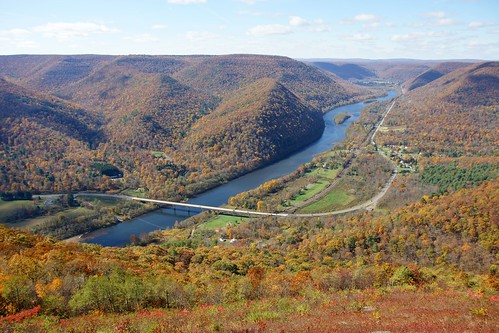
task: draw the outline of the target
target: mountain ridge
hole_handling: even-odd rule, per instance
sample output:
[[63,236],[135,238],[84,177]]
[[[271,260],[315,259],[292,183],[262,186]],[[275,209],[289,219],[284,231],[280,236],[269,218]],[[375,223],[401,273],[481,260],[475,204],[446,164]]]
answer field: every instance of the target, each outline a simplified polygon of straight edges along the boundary
[[[137,188],[145,188],[152,196],[175,198],[195,194],[185,189],[194,183],[201,184],[197,191],[213,186],[214,175],[222,170],[214,169],[214,165],[223,169],[227,177],[232,178],[242,174],[304,146],[323,129],[322,119],[318,120],[318,110],[324,112],[332,107],[373,95],[376,91],[354,85],[300,62],[285,57],[250,55],[198,56],[156,56],[138,55],[126,56],[84,55],[22,56],[0,56],[0,74],[13,84],[63,101],[71,114],[69,105],[76,105],[85,118],[100,120],[96,124],[103,140],[95,140],[96,144],[80,154],[85,161],[81,166],[79,181],[71,184],[66,190]],[[278,140],[269,145],[260,140],[258,146],[264,148],[255,162],[245,166],[245,162],[255,158],[254,152],[247,148],[228,150],[217,159],[233,159],[237,167],[228,171],[221,163],[201,166],[195,152],[185,148],[193,126],[229,99],[235,104],[233,97],[241,89],[253,85],[258,88],[265,80],[274,80],[284,99],[276,100],[278,105],[296,106],[296,114],[291,119],[309,130],[300,132],[296,126],[297,141]],[[108,163],[124,171],[124,177],[120,182],[92,181],[91,161]],[[253,117],[249,125],[248,142],[273,119]],[[176,174],[160,159],[154,157],[154,150],[172,159],[171,163],[186,171],[181,175]],[[15,175],[32,156],[25,156],[9,162],[9,170]],[[15,185],[20,190],[55,191],[46,186],[32,186],[37,183],[29,181],[30,187],[22,183]],[[256,105],[246,111],[250,114],[260,115],[265,106]],[[54,175],[55,184],[65,177],[61,164]],[[77,131],[61,128],[62,133],[73,136]],[[0,190],[10,189],[12,184],[0,184]],[[62,141],[53,148],[64,151]],[[235,146],[246,146],[243,140],[236,141]],[[310,123],[316,128],[311,136]],[[275,130],[287,130],[283,125]],[[29,145],[29,136],[23,140]],[[63,163],[76,163],[71,159]],[[210,185],[201,185],[208,180]],[[29,178],[30,173],[22,173]]]

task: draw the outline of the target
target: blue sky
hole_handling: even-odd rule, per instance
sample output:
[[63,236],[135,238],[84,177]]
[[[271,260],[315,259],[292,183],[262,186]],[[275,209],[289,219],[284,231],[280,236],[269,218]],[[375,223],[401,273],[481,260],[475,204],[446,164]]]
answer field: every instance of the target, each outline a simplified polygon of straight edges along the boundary
[[297,58],[359,58],[476,59],[499,60],[499,0],[263,0],[144,0],[140,1],[122,0],[0,0],[0,54],[220,54],[245,53],[282,55]]

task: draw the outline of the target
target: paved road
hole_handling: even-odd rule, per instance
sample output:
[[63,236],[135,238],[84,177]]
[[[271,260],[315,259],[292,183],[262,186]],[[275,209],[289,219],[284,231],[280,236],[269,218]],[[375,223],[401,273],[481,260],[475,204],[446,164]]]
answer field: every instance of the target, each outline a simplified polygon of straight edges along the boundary
[[[386,193],[391,185],[397,174],[397,169],[394,163],[378,149],[378,153],[390,162],[393,166],[393,171],[391,176],[381,191],[367,202],[348,208],[329,212],[319,213],[298,214],[294,213],[271,213],[229,208],[195,204],[143,198],[111,194],[87,193],[79,193],[74,196],[110,197],[145,202],[149,202],[187,208],[194,208],[202,210],[218,211],[227,214],[237,215],[260,216],[291,217],[317,217],[343,214],[363,209],[371,210],[374,209],[378,202]],[[377,125],[370,139],[372,145],[376,146],[374,139],[380,127],[389,113],[392,109],[395,103],[394,100],[383,116],[382,120]],[[322,196],[326,195],[337,182],[337,179],[314,199],[316,200]]]

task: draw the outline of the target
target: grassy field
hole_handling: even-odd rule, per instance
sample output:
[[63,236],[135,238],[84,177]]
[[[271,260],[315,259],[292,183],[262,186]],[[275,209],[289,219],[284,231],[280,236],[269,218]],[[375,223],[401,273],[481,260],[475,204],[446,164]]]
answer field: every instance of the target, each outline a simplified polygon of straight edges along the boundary
[[284,210],[289,206],[298,206],[307,200],[320,193],[324,190],[335,180],[338,173],[339,173],[340,169],[325,169],[321,167],[318,167],[307,173],[303,179],[314,179],[314,182],[307,185],[306,187],[302,185],[304,187],[300,190],[300,194],[296,195],[293,199],[286,201],[287,206],[285,207],[279,205],[277,209],[281,211]]
[[197,228],[202,229],[206,229],[213,230],[219,228],[225,227],[229,223],[233,225],[239,224],[240,222],[248,220],[248,218],[244,217],[225,215],[219,215],[202,224]]
[[28,200],[24,200],[6,201],[0,200],[0,215],[8,214],[15,210],[20,209],[26,207],[30,207],[34,205],[33,201]]
[[7,226],[14,228],[24,229],[32,227],[43,223],[54,217],[52,216],[40,216],[38,217],[25,219],[11,223],[6,223]]
[[81,195],[77,197],[79,198],[77,199],[88,202],[95,202],[95,201],[99,202],[102,206],[107,207],[111,207],[115,206],[124,199],[105,197],[96,197]]
[[26,200],[4,201],[0,200],[0,223],[7,223],[10,221],[17,220],[21,218],[26,215],[22,211],[29,210],[34,210],[36,206],[33,201]]
[[335,179],[340,170],[341,169],[325,169],[321,167],[319,168],[317,168],[308,173],[307,172],[307,176],[318,176],[322,178],[331,179]]
[[290,205],[295,206],[298,204],[311,198],[325,189],[330,183],[327,181],[323,180],[319,180],[313,184],[310,184],[307,188],[302,190],[302,193],[294,198],[295,199],[290,200]]
[[348,194],[342,190],[336,189],[329,193],[324,197],[320,200],[312,204],[301,209],[299,213],[310,213],[325,212],[343,208],[355,199],[355,196]]
[[127,189],[121,192],[121,194],[135,197],[146,198],[147,196],[147,194],[144,189],[140,188],[138,189]]
[[161,151],[152,151],[153,156],[156,157],[166,157],[166,154]]

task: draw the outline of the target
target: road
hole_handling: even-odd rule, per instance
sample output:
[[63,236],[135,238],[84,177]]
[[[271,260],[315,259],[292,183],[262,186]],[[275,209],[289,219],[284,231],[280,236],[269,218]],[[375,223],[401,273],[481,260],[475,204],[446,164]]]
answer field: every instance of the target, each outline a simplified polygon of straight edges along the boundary
[[[391,176],[381,191],[375,196],[368,201],[349,208],[329,212],[300,214],[294,213],[272,213],[230,208],[209,206],[205,205],[176,202],[164,200],[151,199],[111,194],[87,193],[80,193],[74,195],[76,196],[83,196],[106,197],[119,198],[121,199],[155,203],[179,207],[183,207],[210,211],[217,211],[222,213],[235,215],[254,216],[294,217],[317,217],[343,214],[363,209],[370,210],[374,209],[381,198],[386,194],[397,174],[397,167],[382,151],[378,150],[378,153],[390,162],[394,168]],[[395,102],[394,100],[386,111],[381,120],[376,126],[370,138],[371,144],[376,147],[375,136],[387,116],[394,106]],[[335,180],[331,185],[312,199],[317,200],[326,195],[339,180]]]
[[[356,211],[362,209],[373,210],[376,206],[379,200],[386,194],[398,172],[395,164],[385,155],[378,149],[378,153],[386,159],[392,164],[393,170],[392,174],[383,188],[377,195],[366,202],[347,209],[326,213],[323,214],[330,215],[339,214]],[[312,203],[321,199],[325,196],[336,186],[340,179],[339,178],[346,170],[345,168],[340,171],[337,179],[334,180],[329,186],[319,193],[307,200],[298,205],[300,206],[290,207],[295,211]],[[372,131],[372,135],[367,137],[366,142],[370,142],[375,148],[377,146],[374,140],[375,136],[382,125],[385,119],[394,106],[395,102],[394,100],[385,112],[382,118]],[[312,215],[317,217],[317,214]],[[299,214],[298,214],[300,216],[304,216]]]

